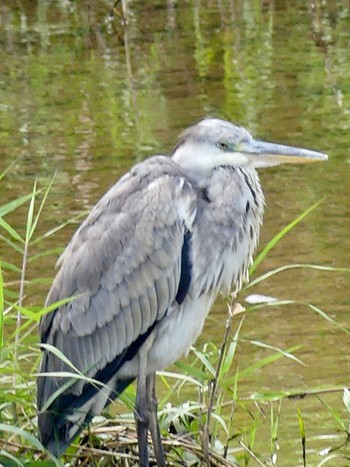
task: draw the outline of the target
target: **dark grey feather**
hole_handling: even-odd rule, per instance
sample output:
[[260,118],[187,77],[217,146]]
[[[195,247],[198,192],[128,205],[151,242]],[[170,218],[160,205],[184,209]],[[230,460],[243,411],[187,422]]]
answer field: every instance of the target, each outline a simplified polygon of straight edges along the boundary
[[[47,306],[66,297],[75,297],[72,301],[43,317],[40,324],[41,340],[55,346],[82,372],[107,384],[125,362],[133,358],[156,322],[162,318],[174,300],[179,286],[183,244],[185,232],[190,228],[195,214],[197,194],[182,177],[178,166],[168,158],[157,156],[137,165],[102,198],[75,234],[58,262],[59,270],[47,299]],[[40,413],[41,409],[56,390],[68,381],[65,377],[38,377],[38,393],[39,425],[44,444],[50,446],[54,436],[67,437],[76,429],[68,419],[73,407],[86,407],[78,422],[83,425],[93,415],[94,399],[99,397],[99,391],[92,385],[80,380],[76,381],[55,400],[47,413]],[[44,350],[41,372],[74,371],[54,354]],[[69,440],[59,438],[59,444],[66,445]],[[59,421],[60,427],[55,434],[52,429]]]

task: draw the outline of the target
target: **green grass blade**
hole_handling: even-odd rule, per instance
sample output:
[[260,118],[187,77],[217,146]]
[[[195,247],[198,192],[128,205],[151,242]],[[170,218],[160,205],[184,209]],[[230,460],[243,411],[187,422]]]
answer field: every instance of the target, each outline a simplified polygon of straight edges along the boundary
[[317,307],[311,304],[308,304],[308,306],[322,317],[331,323],[336,327],[346,333],[350,335],[350,330],[347,329],[332,318],[326,313]]
[[195,378],[199,380],[200,381],[204,381],[208,380],[208,374],[204,371],[203,371],[196,367],[185,362],[180,360],[175,363],[176,367],[177,367],[193,378]]
[[[21,255],[23,255],[24,251],[24,248],[23,248],[16,243],[5,236],[0,234],[0,240],[2,241],[11,248],[16,251]],[[1,217],[0,219],[1,221]]]
[[227,436],[228,432],[228,427],[224,419],[220,416],[214,412],[212,412],[211,415],[212,418],[215,419],[224,431],[224,432]]
[[[44,405],[41,407],[41,411],[45,412],[57,398],[69,388],[77,382],[75,381],[81,380],[92,385],[98,389],[105,388],[109,394],[113,389],[113,387],[103,383],[93,378],[88,377],[81,373],[74,373],[66,371],[59,371],[57,372],[45,372],[39,373],[33,376],[41,377],[45,376],[50,377],[54,377],[58,378],[67,379],[66,383],[61,383],[58,389],[46,400]],[[63,354],[60,352],[61,356]]]
[[14,200],[9,202],[6,204],[0,207],[0,217],[2,217],[11,212],[20,206],[24,204],[29,200],[31,199],[32,195],[32,193],[25,195]]
[[[292,352],[301,348],[301,345],[297,345],[290,348],[283,352],[279,351],[273,354],[261,359],[257,362],[245,369],[241,370],[240,369],[239,376],[241,378],[252,372],[253,372],[267,365],[280,359],[281,358],[285,357],[286,353],[290,354]],[[236,376],[227,380],[226,384],[234,384]]]
[[84,211],[54,228],[50,230],[38,237],[34,240],[32,241],[32,245],[33,245],[40,242],[45,239],[55,234],[59,231],[66,227],[67,225],[76,224],[84,217],[86,217],[88,211]]
[[28,263],[31,262],[35,261],[41,258],[44,258],[48,256],[54,256],[56,257],[63,253],[64,249],[63,247],[58,247],[50,249],[44,251],[37,254],[33,254],[29,259],[28,257]]
[[[327,467],[332,466],[340,466],[342,465],[346,467],[350,464],[344,464],[344,460],[350,460],[349,457],[345,458],[343,454],[336,454],[338,453],[329,455],[323,459],[320,463],[318,463],[316,467],[320,467],[327,466]],[[330,461],[335,461],[333,460],[338,459],[336,462],[333,462],[331,465]]]
[[[259,341],[251,340],[250,343],[259,347],[260,347],[276,351],[282,354],[287,358],[288,358],[302,365],[306,366],[306,364],[294,355],[275,346],[270,345]],[[300,348],[303,346],[301,345],[298,347]]]
[[329,404],[320,397],[318,397],[318,398],[322,404],[326,407],[332,417],[335,421],[340,427],[342,431],[347,432],[345,424],[341,417],[337,412],[337,411],[332,408]]
[[323,202],[323,199],[322,199],[316,203],[306,210],[300,215],[285,227],[273,238],[268,243],[260,253],[255,259],[249,271],[250,276],[255,271],[257,267],[263,260],[274,246],[289,232],[302,220],[311,212]]
[[325,312],[316,306],[309,303],[302,302],[298,302],[294,300],[276,300],[278,301],[269,302],[250,306],[247,310],[249,312],[258,310],[262,308],[269,307],[273,307],[285,305],[296,304],[306,306],[310,308],[322,317],[331,323],[336,327],[346,333],[350,335],[350,330],[341,325],[337,321],[332,318]]
[[188,382],[194,385],[202,388],[204,387],[202,383],[196,379],[190,376],[179,373],[172,372],[166,371],[158,371],[157,374],[158,375],[165,378],[172,378],[177,380],[181,380],[185,382]]
[[276,417],[274,411],[274,404],[271,404],[270,418],[271,434],[270,448],[271,458],[273,460],[273,464],[276,465],[276,461],[278,448],[277,441],[278,443],[278,433],[280,417],[282,404],[282,400],[279,401]]
[[0,423],[0,432],[10,433],[25,439],[29,442],[32,447],[40,451],[45,451],[45,449],[39,441],[35,436],[22,429],[12,425],[8,425],[3,423]]
[[[19,312],[29,320],[32,322],[39,322],[41,317],[61,307],[77,298],[78,297],[72,296],[74,297],[69,297],[58,301],[53,303],[48,306],[43,308],[39,307],[32,307],[32,309],[15,304],[16,303],[12,304],[12,307]],[[32,323],[28,322],[24,325],[24,329]],[[18,332],[15,330],[14,335]],[[42,344],[45,345],[47,344]]]
[[1,261],[0,263],[0,350],[3,346],[3,336],[4,316],[4,304],[3,285],[3,279],[1,265]]
[[244,320],[244,315],[240,321],[240,322],[233,338],[228,348],[227,352],[225,356],[220,370],[219,379],[220,379],[228,372],[232,365],[237,346],[239,334]]
[[310,264],[297,263],[295,264],[290,264],[282,266],[272,270],[265,273],[253,280],[248,283],[243,289],[247,289],[260,283],[266,280],[272,276],[284,271],[292,269],[309,269],[322,271],[335,272],[350,272],[350,268],[341,268]]
[[[41,411],[45,412],[58,397],[69,388],[74,385],[76,381],[80,380],[91,383],[95,380],[90,379],[81,374],[72,373],[70,372],[61,371],[59,372],[46,372],[40,373],[35,376],[41,377],[45,376],[50,377],[55,377],[67,380],[63,383],[60,383],[59,388],[52,394],[50,396],[45,402],[45,404],[41,407]],[[101,386],[105,386],[103,384],[99,382]]]
[[40,317],[36,312],[29,309],[25,307],[14,304],[13,307],[18,311],[24,316],[29,319],[33,321],[39,321]]
[[41,309],[37,314],[38,317],[41,317],[62,306],[78,298],[80,296],[70,296],[72,297],[65,298],[53,303],[48,306]]
[[[54,346],[50,344],[44,343],[40,343],[39,346],[44,349],[55,355],[55,356],[61,360],[68,366],[74,370],[80,377],[84,377],[83,373],[76,367],[74,365],[59,349]],[[60,372],[60,375],[64,376],[63,375],[64,372]],[[40,373],[40,375],[44,375],[44,373]],[[77,374],[73,376],[77,377]]]
[[0,172],[0,180],[5,177],[5,176],[12,168],[13,167],[16,165],[20,158],[21,157],[18,157],[11,162],[9,166],[5,169],[4,170],[1,174]]
[[303,418],[301,412],[301,411],[298,407],[297,413],[298,415],[299,427],[301,438],[302,447],[302,451],[303,463],[304,467],[306,467],[306,441],[305,428]]
[[18,274],[22,273],[21,272],[21,269],[17,266],[9,262],[3,260],[1,261],[2,269],[5,270],[6,270],[14,272]]
[[0,432],[2,432],[16,436],[18,436],[25,440],[35,449],[42,452],[45,452],[48,456],[54,463],[54,465],[63,467],[62,463],[48,451],[47,451],[37,438],[37,437],[28,432],[27,431],[12,425],[8,425],[0,422]]
[[55,178],[55,174],[54,174],[44,194],[43,198],[41,202],[37,213],[33,222],[30,234],[30,237],[32,237],[37,226],[42,211],[47,199],[48,195],[51,190],[52,186],[53,183]]
[[193,347],[191,349],[197,357],[202,363],[205,369],[214,377],[216,373],[216,370],[208,359],[204,354],[204,353],[200,351]]
[[13,238],[21,243],[25,243],[24,239],[18,234],[16,230],[11,227],[5,220],[0,217],[0,226],[3,227],[6,232]]
[[35,204],[37,190],[36,192],[37,182],[37,180],[35,180],[29,207],[28,211],[26,229],[26,241],[28,244],[32,236],[33,230],[33,220]]
[[[20,467],[27,467],[21,461],[16,458],[11,454],[1,449],[0,450],[0,466],[3,467],[12,467],[16,465]],[[7,459],[12,461],[12,463],[6,464],[8,463],[4,463],[4,459]]]

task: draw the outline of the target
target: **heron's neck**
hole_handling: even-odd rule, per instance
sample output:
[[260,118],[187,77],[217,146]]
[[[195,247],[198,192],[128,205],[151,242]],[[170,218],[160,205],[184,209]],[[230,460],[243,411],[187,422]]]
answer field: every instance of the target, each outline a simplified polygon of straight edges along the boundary
[[264,203],[264,197],[261,188],[258,174],[255,169],[238,167],[219,167],[212,171],[209,177],[200,177],[198,181],[199,186],[206,189],[208,196],[211,200],[223,203],[228,209],[232,209],[236,205],[244,202],[251,197],[258,210],[263,209]]
[[[214,289],[227,291],[233,286],[236,291],[240,289],[243,281],[248,280],[248,269],[252,261],[252,257],[258,242],[264,207],[264,199],[257,172],[253,169],[237,167],[220,167],[213,171],[207,184],[197,220],[197,229],[194,233],[193,241],[194,257],[202,259],[198,275],[199,290],[209,291]],[[214,263],[217,267],[218,276],[213,270]],[[205,256],[201,253],[205,251]]]

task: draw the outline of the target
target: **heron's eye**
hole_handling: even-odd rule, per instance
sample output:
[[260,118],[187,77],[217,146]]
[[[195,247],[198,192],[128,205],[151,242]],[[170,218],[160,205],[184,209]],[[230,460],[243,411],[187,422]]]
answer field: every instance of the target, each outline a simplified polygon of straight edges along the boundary
[[228,150],[229,148],[229,144],[223,141],[219,141],[217,144],[218,147],[223,150]]

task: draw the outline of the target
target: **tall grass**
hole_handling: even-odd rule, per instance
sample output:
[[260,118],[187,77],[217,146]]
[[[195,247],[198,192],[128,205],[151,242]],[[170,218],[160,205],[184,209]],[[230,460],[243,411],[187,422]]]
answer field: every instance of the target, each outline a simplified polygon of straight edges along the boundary
[[[334,422],[334,430],[340,442],[325,450],[323,458],[319,465],[337,465],[332,463],[349,458],[346,444],[349,438],[349,420],[345,420],[343,413],[331,406],[323,399],[325,392],[333,392],[342,397],[345,408],[350,415],[350,398],[348,389],[330,385],[326,388],[296,388],[289,390],[255,392],[246,397],[240,397],[239,387],[243,379],[255,375],[265,367],[280,359],[290,359],[299,364],[303,364],[295,354],[300,346],[296,344],[290,348],[278,348],[260,341],[250,341],[251,345],[268,350],[268,355],[242,369],[236,363],[240,343],[244,341],[244,324],[246,315],[263,307],[288,305],[296,302],[286,301],[251,305],[245,310],[230,296],[227,300],[227,313],[221,343],[206,342],[201,347],[193,348],[190,357],[177,363],[174,371],[160,371],[160,405],[159,416],[167,457],[168,465],[208,466],[263,465],[286,465],[283,459],[279,459],[279,439],[280,423],[285,401],[317,397]],[[30,302],[31,289],[39,280],[28,278],[28,265],[46,255],[57,253],[57,249],[45,251],[45,240],[67,224],[63,224],[43,234],[37,234],[38,227],[53,181],[53,180],[42,190],[35,181],[32,191],[0,207],[0,240],[7,249],[1,260],[0,276],[0,464],[7,466],[25,466],[63,465],[47,453],[37,438],[37,424],[35,398],[35,379],[41,352],[36,337],[36,327],[41,316],[53,308],[44,308]],[[112,405],[112,411],[96,418],[88,433],[84,433],[65,456],[65,465],[137,465],[137,442],[132,412],[136,389],[132,386],[125,391],[120,401]],[[255,271],[258,264],[263,262],[273,247],[316,207],[317,203],[294,220],[273,238],[258,256],[251,269],[253,277],[247,289],[263,282],[289,268],[310,268],[331,271],[350,272],[346,270],[307,264],[285,265],[258,276]],[[308,435],[303,410],[297,406],[296,413],[300,434],[300,457],[307,466]],[[350,332],[326,312],[311,304],[304,305],[346,334]],[[19,209],[25,213],[23,234],[11,226],[11,216]],[[269,439],[262,451],[260,440],[262,424],[268,425]],[[238,427],[235,422],[238,410],[249,414],[247,423]],[[72,367],[72,373],[67,374],[67,385],[70,378],[86,378]],[[22,258],[20,264],[13,262],[12,257]],[[118,417],[109,413],[116,413],[115,404],[121,413]],[[41,248],[40,256],[35,252],[38,244]]]
[[[26,277],[29,255],[29,246],[34,239],[34,235],[50,186],[46,190],[35,213],[35,207],[38,193],[36,181],[31,193],[20,197],[6,204],[0,208],[0,222],[1,232],[0,239],[8,248],[6,257],[1,260],[2,270],[0,285],[0,339],[2,346],[0,357],[0,419],[1,447],[0,454],[1,462],[5,465],[24,465],[25,459],[33,457],[35,452],[44,450],[36,435],[36,416],[34,399],[35,383],[31,376],[32,370],[36,366],[39,355],[38,347],[33,344],[31,336],[35,335],[35,331],[37,320],[37,307],[24,307],[26,288],[31,286]],[[6,218],[23,205],[27,205],[26,227],[24,236],[14,229]],[[19,253],[23,263],[19,266],[11,262],[11,258]],[[22,459],[21,451],[26,451]],[[6,277],[11,277],[10,281],[6,281]]]

